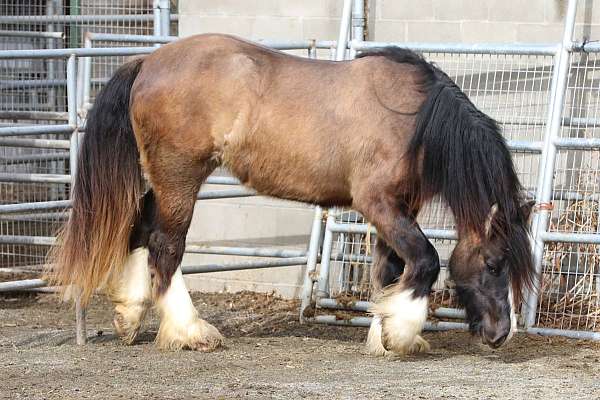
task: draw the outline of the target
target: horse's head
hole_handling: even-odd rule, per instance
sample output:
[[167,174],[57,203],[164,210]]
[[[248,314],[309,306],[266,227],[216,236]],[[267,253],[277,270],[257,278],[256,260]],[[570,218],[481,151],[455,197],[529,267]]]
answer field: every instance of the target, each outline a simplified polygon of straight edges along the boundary
[[492,206],[485,226],[481,234],[466,234],[461,236],[449,261],[450,274],[455,283],[459,301],[465,307],[471,333],[480,335],[484,343],[493,348],[497,348],[510,339],[516,327],[515,307],[520,303],[523,289],[530,284],[534,272],[528,230],[528,220],[533,204],[529,202],[516,208],[515,215],[506,218],[496,205]]

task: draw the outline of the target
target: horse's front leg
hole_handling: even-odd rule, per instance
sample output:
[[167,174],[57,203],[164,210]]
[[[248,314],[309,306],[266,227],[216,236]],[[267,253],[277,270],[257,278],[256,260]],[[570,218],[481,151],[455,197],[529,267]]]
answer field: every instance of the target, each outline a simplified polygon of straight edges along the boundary
[[[427,239],[413,218],[406,215],[394,206],[386,206],[394,202],[385,202],[379,198],[362,209],[364,214],[377,228],[380,236],[373,273],[375,292],[373,298],[374,303],[370,310],[373,318],[367,342],[367,350],[373,355],[385,355],[390,353],[405,354],[421,352],[429,350],[429,345],[420,335],[427,317],[429,294],[440,270],[439,259],[436,250]],[[395,276],[401,271],[403,261],[406,264],[400,277]]]

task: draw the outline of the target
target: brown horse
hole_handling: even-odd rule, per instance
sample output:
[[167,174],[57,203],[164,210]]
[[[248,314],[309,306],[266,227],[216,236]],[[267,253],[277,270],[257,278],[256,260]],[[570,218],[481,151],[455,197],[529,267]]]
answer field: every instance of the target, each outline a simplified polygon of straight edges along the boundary
[[[317,61],[296,57],[232,37],[214,34],[194,36],[162,47],[152,54],[122,66],[99,95],[88,119],[78,165],[71,216],[53,256],[52,280],[59,285],[79,285],[85,302],[96,287],[105,287],[116,306],[115,327],[127,343],[134,340],[143,317],[153,299],[162,317],[157,340],[160,347],[210,350],[220,345],[223,338],[213,326],[198,318],[185,287],[179,267],[184,251],[185,239],[200,186],[216,166],[224,165],[246,185],[265,195],[329,206],[350,206],[359,211],[378,229],[377,258],[372,275],[377,292],[368,344],[369,351],[375,354],[418,352],[429,348],[420,335],[427,313],[427,299],[440,268],[437,253],[414,220],[424,202],[440,193],[455,215],[459,239],[450,261],[450,270],[473,331],[492,347],[500,346],[515,328],[514,308],[533,273],[527,228],[531,204],[524,203],[518,178],[497,124],[474,106],[447,75],[415,53],[396,47],[361,53],[356,60],[344,62]],[[150,189],[144,194],[144,176]]]

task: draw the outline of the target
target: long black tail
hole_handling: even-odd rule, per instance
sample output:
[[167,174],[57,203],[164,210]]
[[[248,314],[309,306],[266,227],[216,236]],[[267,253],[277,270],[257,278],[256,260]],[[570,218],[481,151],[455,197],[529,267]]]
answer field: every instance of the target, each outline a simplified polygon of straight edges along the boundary
[[95,288],[105,283],[115,271],[119,270],[127,257],[129,239],[132,227],[139,213],[140,199],[143,194],[143,179],[139,161],[139,155],[131,123],[129,110],[131,88],[142,66],[142,59],[137,59],[124,65],[117,71],[97,97],[95,103],[88,116],[83,141],[81,145],[72,197],[72,211],[68,222],[59,235],[58,244],[50,254],[47,277],[51,282],[66,289],[70,284],[80,287],[83,303],[87,301]]

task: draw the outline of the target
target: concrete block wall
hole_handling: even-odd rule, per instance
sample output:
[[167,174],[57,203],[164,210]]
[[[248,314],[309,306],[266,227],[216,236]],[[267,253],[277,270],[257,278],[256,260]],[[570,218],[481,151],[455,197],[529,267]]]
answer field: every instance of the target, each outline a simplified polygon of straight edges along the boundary
[[[496,42],[555,42],[561,38],[562,24],[567,4],[565,0],[367,0],[369,39],[387,41]],[[296,39],[316,38],[321,39],[336,39],[343,0],[306,0],[302,1],[282,0],[214,0],[208,1],[180,0],[179,9],[180,18],[179,27],[182,36],[204,32],[224,32],[254,39],[271,39],[275,38]],[[578,9],[576,37],[600,38],[600,4],[591,0],[580,0]]]
[[[567,0],[375,0],[369,1],[370,39],[386,41],[416,41],[480,43],[485,42],[499,42],[544,43],[560,41],[562,33],[564,16],[567,4]],[[576,37],[581,38],[585,37],[600,38],[600,4],[591,0],[580,0],[578,10]]]
[[180,18],[179,27],[181,37],[196,33],[211,32],[220,32],[233,34],[252,39],[286,39],[293,40],[309,38],[336,38],[343,2],[338,0],[309,0],[297,1],[265,0],[214,0],[210,1],[180,0]]
[[[539,43],[558,42],[561,38],[566,4],[564,0],[367,0],[367,34],[369,40],[389,41],[482,42],[532,42]],[[207,32],[229,33],[252,39],[312,39],[335,40],[338,32],[343,0],[213,0],[209,1],[179,0],[179,31],[181,36]],[[237,244],[279,246],[306,249],[312,218],[312,209],[308,206],[262,198],[215,200],[198,203],[188,240],[212,244]],[[273,291],[287,297],[297,297],[300,291],[304,270],[295,266],[277,269],[198,275],[187,278],[191,288],[204,291],[243,290]],[[600,39],[600,5],[591,0],[580,0],[576,36]],[[193,264],[217,261],[234,261],[233,257],[225,257],[193,255],[185,258],[184,263]]]

